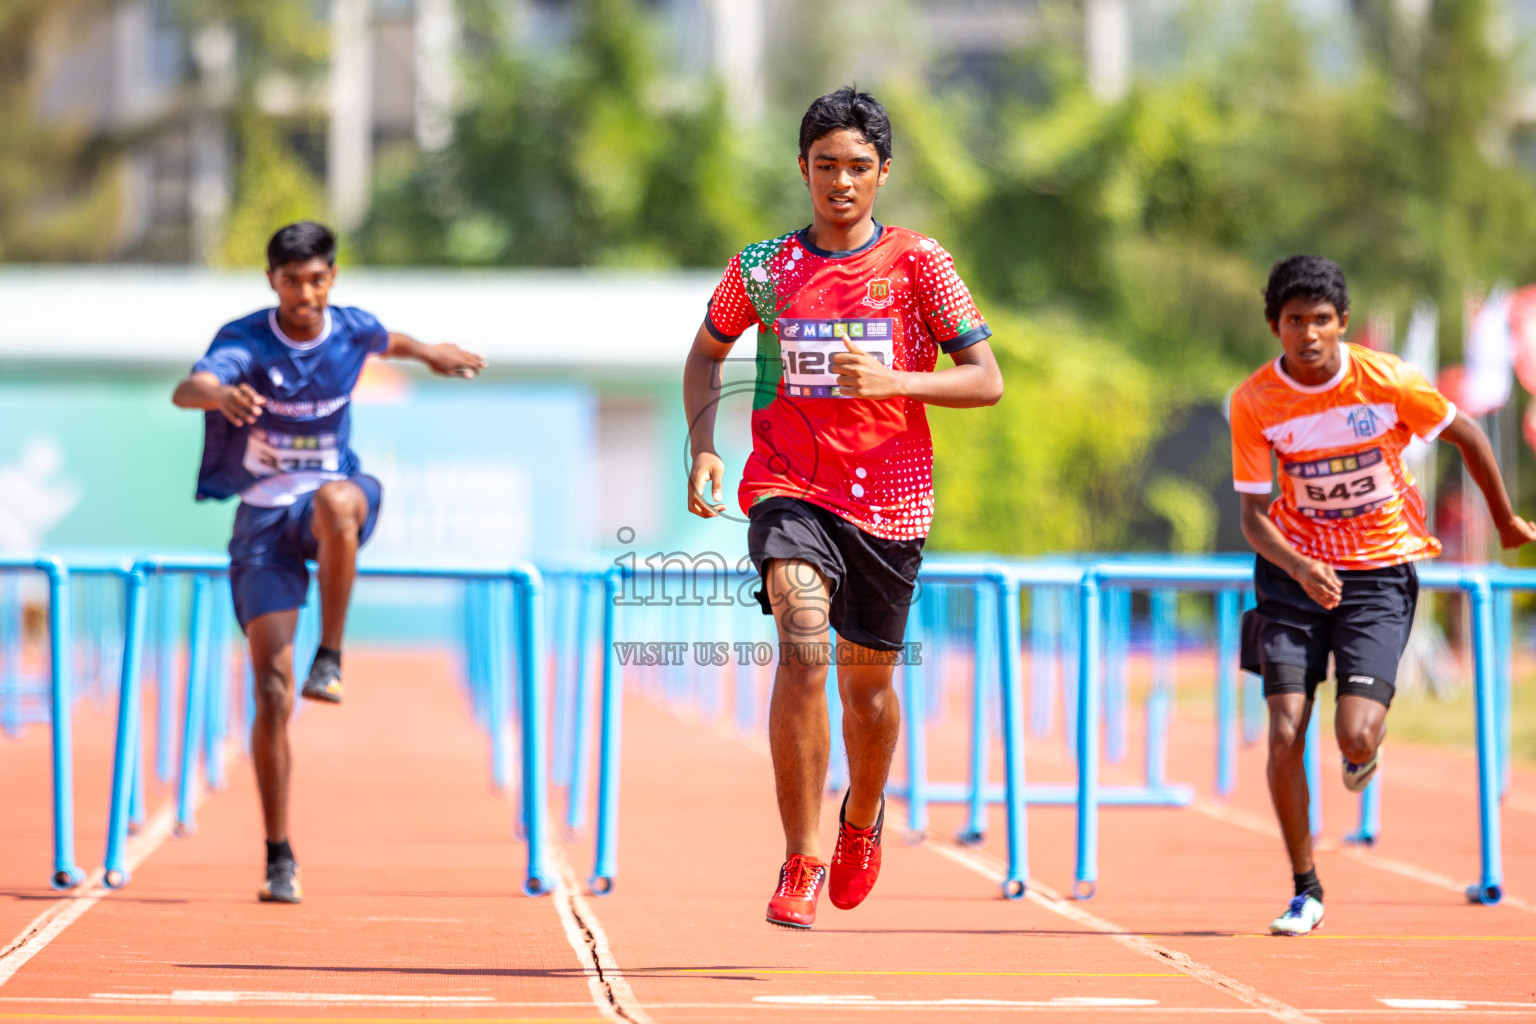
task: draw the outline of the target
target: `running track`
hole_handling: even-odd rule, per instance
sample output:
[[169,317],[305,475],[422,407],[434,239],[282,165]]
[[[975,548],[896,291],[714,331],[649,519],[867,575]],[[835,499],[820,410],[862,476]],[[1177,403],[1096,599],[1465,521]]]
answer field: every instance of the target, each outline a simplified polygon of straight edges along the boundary
[[[873,1013],[901,1020],[1226,1020],[1336,1021],[1536,1019],[1536,772],[1519,772],[1504,826],[1508,900],[1497,908],[1468,907],[1455,890],[1474,876],[1476,824],[1469,757],[1389,746],[1384,845],[1371,854],[1331,849],[1319,858],[1330,906],[1324,932],[1295,941],[1257,934],[1283,904],[1288,874],[1269,819],[1258,751],[1244,752],[1237,798],[1191,810],[1112,810],[1104,813],[1100,896],[1086,904],[1061,900],[1072,865],[1071,812],[1038,808],[1030,814],[1033,894],[1020,904],[996,897],[997,846],[965,851],[943,840],[959,819],[940,811],[923,846],[902,843],[903,807],[890,806],[885,874],[868,904],[848,914],[823,903],[818,928],[805,934],[770,928],[761,918],[780,858],[769,768],[761,743],[635,697],[626,711],[620,876],[611,898],[518,896],[521,851],[509,838],[512,804],[487,786],[487,750],[443,659],[428,654],[351,654],[348,703],[340,708],[306,707],[296,721],[295,846],[305,867],[306,903],[292,908],[256,903],[262,846],[251,770],[236,756],[226,791],[206,798],[194,837],[167,839],[164,790],[151,787],[151,822],[133,850],[141,861],[127,890],[62,898],[39,886],[47,874],[46,732],[34,726],[21,741],[0,742],[0,1021],[656,1021],[868,1021]],[[112,709],[81,707],[77,719],[80,858],[87,867],[101,860]],[[1210,792],[1210,725],[1181,710],[1170,776]],[[1034,743],[1027,763],[1033,780],[1068,779],[1060,740]],[[948,723],[934,730],[933,773],[959,776],[961,735]],[[1335,837],[1353,822],[1329,759],[1327,833]],[[571,880],[586,877],[590,844],[586,835],[562,853]],[[825,815],[828,850],[835,808]]]

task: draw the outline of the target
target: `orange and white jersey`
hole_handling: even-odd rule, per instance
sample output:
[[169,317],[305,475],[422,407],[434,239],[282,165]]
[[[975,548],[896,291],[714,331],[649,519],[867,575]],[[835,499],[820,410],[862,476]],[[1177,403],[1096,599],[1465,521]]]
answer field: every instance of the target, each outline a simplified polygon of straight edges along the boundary
[[1269,507],[1269,517],[1298,552],[1341,569],[1378,568],[1438,555],[1442,546],[1427,530],[1423,500],[1401,456],[1414,434],[1432,442],[1455,418],[1457,409],[1412,366],[1394,356],[1343,343],[1341,368],[1329,382],[1306,387],[1286,375],[1278,358],[1256,371],[1233,392],[1230,411],[1235,489],[1242,493],[1268,495],[1272,488],[1271,450],[1279,463],[1280,496]]

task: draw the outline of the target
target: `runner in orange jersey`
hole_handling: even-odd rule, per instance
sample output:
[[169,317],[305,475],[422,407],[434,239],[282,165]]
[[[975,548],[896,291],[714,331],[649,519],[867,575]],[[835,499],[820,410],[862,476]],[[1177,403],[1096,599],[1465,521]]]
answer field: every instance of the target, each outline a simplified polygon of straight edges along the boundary
[[[1258,602],[1242,621],[1242,666],[1261,675],[1270,718],[1268,775],[1271,793],[1293,870],[1296,897],[1269,927],[1274,934],[1304,935],[1322,924],[1322,891],[1313,862],[1303,750],[1316,687],[1325,678],[1331,654],[1337,678],[1336,731],[1346,789],[1362,790],[1377,771],[1397,670],[1411,627],[1419,587],[1413,562],[1438,555],[1442,548],[1426,527],[1424,503],[1401,457],[1414,435],[1430,442],[1440,436],[1457,447],[1485,498],[1505,548],[1536,540],[1536,529],[1514,513],[1487,437],[1413,367],[1391,355],[1344,343],[1350,304],[1343,273],[1335,263],[1317,256],[1296,256],[1274,265],[1266,291],[1266,317],[1284,352],[1240,384],[1230,400],[1235,488],[1242,494],[1242,531],[1256,551],[1255,586]],[[1270,503],[1272,452],[1278,463],[1280,496]]]

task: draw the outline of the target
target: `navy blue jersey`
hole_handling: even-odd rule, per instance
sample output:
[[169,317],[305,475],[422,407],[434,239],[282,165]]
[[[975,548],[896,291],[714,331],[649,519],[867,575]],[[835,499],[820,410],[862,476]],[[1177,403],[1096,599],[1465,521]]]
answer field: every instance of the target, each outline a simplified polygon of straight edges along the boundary
[[206,354],[193,366],[193,372],[213,373],[223,385],[246,383],[267,400],[254,426],[236,427],[218,410],[205,412],[205,440],[196,498],[222,500],[239,493],[245,502],[268,507],[285,505],[329,480],[343,479],[360,471],[359,461],[350,446],[350,398],[368,355],[386,351],[389,335],[374,316],[357,308],[331,306],[326,311],[323,332],[310,342],[288,340],[279,327],[275,308],[256,312],[222,326]]

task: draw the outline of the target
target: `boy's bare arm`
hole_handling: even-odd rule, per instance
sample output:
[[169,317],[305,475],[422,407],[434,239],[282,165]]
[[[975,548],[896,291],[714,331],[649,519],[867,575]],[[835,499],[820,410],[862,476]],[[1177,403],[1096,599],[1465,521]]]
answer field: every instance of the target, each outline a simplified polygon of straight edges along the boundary
[[1325,608],[1332,609],[1338,605],[1342,595],[1342,584],[1334,569],[1322,561],[1306,558],[1292,546],[1267,515],[1269,496],[1242,493],[1241,525],[1245,537],[1256,552],[1295,579],[1312,599]]
[[847,351],[830,357],[842,391],[846,396],[877,399],[907,397],[932,405],[956,408],[971,408],[995,405],[1002,396],[1004,387],[1002,375],[988,343],[984,340],[968,346],[953,353],[954,367],[927,372],[893,370],[865,352],[849,339],[843,339]]
[[388,345],[383,355],[388,358],[410,359],[423,363],[437,375],[473,378],[488,365],[484,358],[450,343],[431,344],[423,343],[405,334],[390,332],[388,336]]
[[1458,448],[1471,476],[1483,494],[1491,516],[1500,535],[1502,547],[1514,548],[1536,540],[1536,528],[1515,514],[1487,437],[1474,420],[1459,412],[1451,423],[1439,436]]
[[[692,465],[689,472],[687,506],[690,512],[704,518],[713,518],[725,510],[723,499],[724,465],[714,447],[714,428],[721,386],[721,364],[733,347],[715,338],[705,325],[700,325],[686,360],[683,375],[683,397],[689,432],[689,440]],[[709,489],[708,498],[702,492],[707,482]]]
[[224,386],[212,372],[195,372],[183,380],[174,391],[172,397],[173,404],[181,408],[221,411],[235,426],[245,426],[256,422],[266,400],[246,383]]

